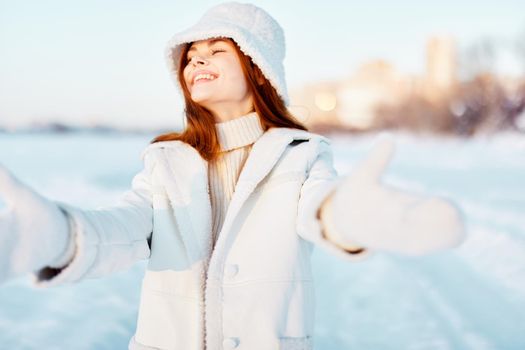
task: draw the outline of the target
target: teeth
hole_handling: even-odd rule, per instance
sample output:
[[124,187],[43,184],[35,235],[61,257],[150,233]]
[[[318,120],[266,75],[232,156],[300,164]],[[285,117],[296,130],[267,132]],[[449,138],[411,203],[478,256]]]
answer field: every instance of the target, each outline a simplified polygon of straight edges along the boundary
[[195,77],[194,82],[197,82],[198,80],[205,79],[209,80],[213,80],[216,78],[213,75],[209,74],[199,74]]

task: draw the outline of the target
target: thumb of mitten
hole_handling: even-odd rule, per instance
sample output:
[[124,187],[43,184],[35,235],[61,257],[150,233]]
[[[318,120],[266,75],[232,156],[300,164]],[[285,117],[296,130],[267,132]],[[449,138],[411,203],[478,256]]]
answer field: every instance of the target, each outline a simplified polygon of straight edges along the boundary
[[395,147],[393,140],[388,138],[384,138],[375,144],[367,156],[341,183],[341,184],[335,192],[334,198],[335,206],[348,209],[349,205],[360,206],[364,203],[370,201],[372,195],[376,193],[382,175],[389,163],[393,155]]
[[37,193],[17,179],[14,174],[10,172],[7,168],[0,164],[0,197],[2,197],[2,201],[5,201],[8,206],[12,207],[16,207],[18,203],[24,203],[24,205],[34,205],[41,202],[42,198]]
[[373,147],[366,159],[363,160],[357,167],[351,176],[355,181],[362,182],[373,182],[375,183],[379,181],[382,174],[389,163],[395,151],[395,145],[393,140],[389,138],[381,138]]

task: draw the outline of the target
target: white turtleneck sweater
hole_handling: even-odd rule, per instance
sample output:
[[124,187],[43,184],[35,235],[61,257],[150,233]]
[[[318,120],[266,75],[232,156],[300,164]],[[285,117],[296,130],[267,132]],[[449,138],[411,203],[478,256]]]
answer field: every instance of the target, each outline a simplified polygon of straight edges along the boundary
[[217,123],[215,125],[221,149],[219,156],[215,161],[209,163],[208,170],[208,180],[209,184],[212,213],[212,233],[214,246],[223,223],[226,212],[234,192],[235,185],[253,144],[264,132],[256,111],[243,116],[229,121]]

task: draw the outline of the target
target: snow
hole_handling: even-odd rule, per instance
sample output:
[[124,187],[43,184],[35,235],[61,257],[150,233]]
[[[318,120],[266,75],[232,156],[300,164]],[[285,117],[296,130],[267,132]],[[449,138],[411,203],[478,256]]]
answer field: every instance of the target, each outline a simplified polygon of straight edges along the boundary
[[[463,245],[453,250],[417,258],[376,252],[363,262],[350,263],[316,249],[312,258],[316,282],[317,310],[315,348],[319,350],[364,349],[525,349],[525,146],[525,136],[510,133],[467,140],[396,134],[397,151],[383,178],[385,182],[403,188],[449,197],[462,207],[469,235]],[[145,264],[139,263],[129,270],[101,279],[48,289],[33,289],[27,277],[11,281],[0,288],[0,349],[125,349],[135,327],[141,280]],[[86,207],[111,204],[129,186],[132,176],[141,169],[140,152],[154,135],[137,135],[131,136],[80,134],[48,135],[42,134],[3,134],[0,138],[0,162],[13,171],[19,178],[50,198]],[[334,136],[335,165],[341,174],[347,174],[367,152],[375,138],[368,136]]]

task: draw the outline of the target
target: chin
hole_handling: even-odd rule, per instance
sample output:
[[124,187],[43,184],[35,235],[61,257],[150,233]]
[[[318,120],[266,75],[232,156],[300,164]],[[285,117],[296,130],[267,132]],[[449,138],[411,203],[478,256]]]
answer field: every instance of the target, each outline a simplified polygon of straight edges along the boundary
[[207,102],[205,101],[210,101],[210,97],[209,94],[205,94],[199,93],[197,94],[193,94],[191,95],[191,99],[196,103],[197,103],[201,104]]
[[211,111],[211,108],[209,108],[213,105],[213,101],[211,99],[202,97],[203,96],[198,96],[194,97],[196,98],[192,97],[192,101],[202,107],[207,109]]

